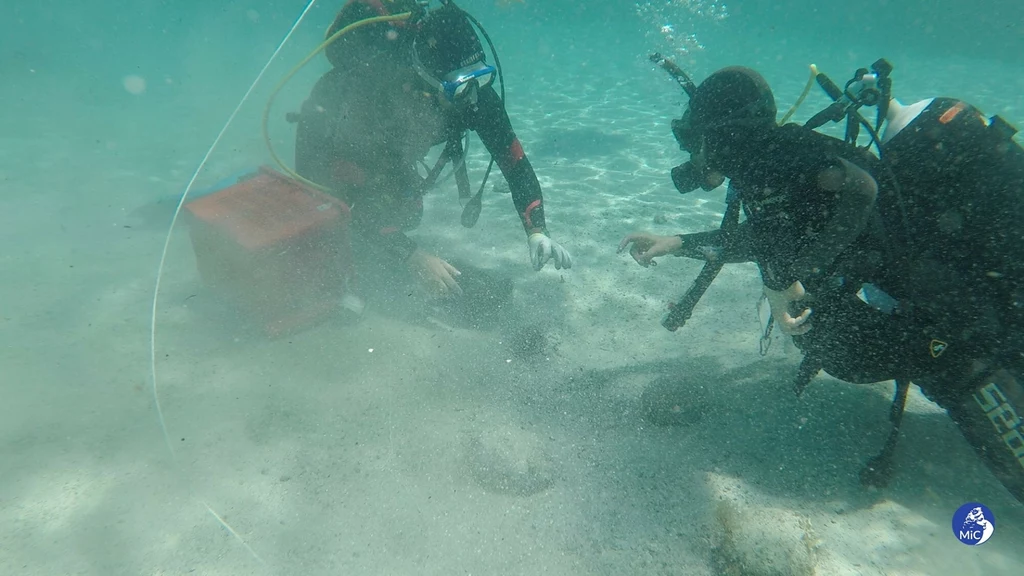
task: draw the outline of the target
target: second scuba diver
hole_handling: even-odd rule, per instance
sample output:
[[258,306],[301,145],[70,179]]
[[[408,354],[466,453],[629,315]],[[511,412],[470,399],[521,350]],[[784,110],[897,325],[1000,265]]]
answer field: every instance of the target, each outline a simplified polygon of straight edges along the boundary
[[[861,472],[864,483],[885,484],[909,381],[946,410],[982,459],[1012,495],[1024,503],[1024,327],[1024,203],[1024,150],[1012,140],[1014,130],[997,116],[989,120],[970,104],[950,98],[935,98],[904,107],[884,90],[868,103],[879,107],[888,124],[883,136],[871,131],[880,156],[856,145],[856,133],[848,125],[846,142],[814,131],[810,125],[855,116],[857,99],[849,90],[829,92],[837,103],[804,125],[776,123],[777,108],[765,78],[750,68],[732,67],[719,70],[691,90],[689,108],[672,130],[691,160],[673,170],[672,181],[684,193],[700,187],[710,191],[728,179],[733,221],[716,231],[670,236],[637,233],[626,236],[619,245],[644,267],[660,256],[675,255],[719,263],[754,262],[758,265],[773,318],[805,354],[796,386],[798,394],[820,370],[853,384],[897,380],[894,429],[884,453]],[[739,205],[747,219],[738,222]]]

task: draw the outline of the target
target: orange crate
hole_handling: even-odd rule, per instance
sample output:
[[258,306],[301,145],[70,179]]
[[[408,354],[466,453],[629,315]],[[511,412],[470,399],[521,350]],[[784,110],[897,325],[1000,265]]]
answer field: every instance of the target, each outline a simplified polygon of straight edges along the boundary
[[242,313],[273,337],[305,328],[338,310],[342,298],[354,281],[349,234],[350,210],[344,202],[308,187],[265,166],[261,166],[253,176],[186,204],[190,235],[200,275],[206,286],[238,307]]

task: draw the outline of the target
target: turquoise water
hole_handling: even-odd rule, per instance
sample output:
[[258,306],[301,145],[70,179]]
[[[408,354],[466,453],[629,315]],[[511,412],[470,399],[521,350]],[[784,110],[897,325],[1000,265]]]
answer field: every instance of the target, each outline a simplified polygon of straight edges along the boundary
[[[725,268],[683,330],[669,334],[658,324],[665,302],[682,294],[699,270],[698,263],[667,258],[655,269],[641,269],[614,250],[622,235],[641,228],[667,234],[714,228],[724,208],[723,190],[678,195],[667,172],[684,159],[668,129],[686,99],[646,54],[673,49],[697,81],[722,65],[742,63],[763,71],[783,109],[799,96],[812,62],[840,81],[883,56],[895,65],[895,93],[904,103],[936,95],[958,96],[1024,127],[1023,7],[1013,2],[868,3],[824,9],[814,2],[729,2],[725,14],[700,5],[542,2],[500,4],[468,0],[462,4],[484,24],[500,51],[513,124],[544,188],[550,230],[574,256],[573,270],[532,272],[518,220],[493,174],[479,225],[464,230],[451,182],[429,195],[418,241],[444,255],[514,277],[518,304],[512,328],[463,327],[417,300],[373,302],[359,324],[329,321],[282,339],[262,339],[205,294],[184,222],[171,231],[155,317],[150,307],[173,208],[226,121],[306,4],[299,2],[29,4],[4,7],[0,27],[0,158],[2,254],[0,258],[0,574],[716,574],[725,526],[740,546],[793,557],[790,573],[849,574],[1018,574],[1024,511],[985,469],[948,418],[915,392],[909,405],[891,486],[876,492],[859,488],[856,473],[884,442],[891,385],[855,386],[820,377],[799,401],[789,389],[798,354],[782,339],[758,356],[757,272],[746,264]],[[196,190],[250,166],[270,162],[258,125],[267,98],[277,81],[322,39],[339,3],[318,2],[284,46],[198,173]],[[326,63],[312,62],[278,95],[270,128],[275,149],[290,162],[292,133],[282,114],[296,110]],[[971,500],[984,502],[998,517],[996,537],[978,549],[962,546],[948,533],[952,511]],[[650,410],[675,401],[693,420],[652,419]],[[473,140],[468,168],[476,182],[487,165],[479,140]],[[816,87],[796,116],[804,120],[828,102]],[[530,480],[519,493],[502,484],[501,465]],[[524,328],[530,342],[545,340],[533,354],[515,344]]]

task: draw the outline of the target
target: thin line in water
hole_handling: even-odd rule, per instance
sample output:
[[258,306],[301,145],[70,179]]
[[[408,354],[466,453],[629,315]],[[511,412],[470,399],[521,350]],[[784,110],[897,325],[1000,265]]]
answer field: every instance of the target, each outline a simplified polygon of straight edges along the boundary
[[216,519],[218,523],[240,542],[251,555],[261,564],[266,564],[263,560],[228,523],[207,504],[204,501],[203,504],[211,515]]
[[300,15],[277,47],[235,108],[202,159],[189,181],[175,209],[163,247],[157,272],[151,311],[150,355],[151,365],[151,386],[159,422],[168,449],[173,460],[176,456],[168,432],[157,392],[156,352],[156,323],[159,292],[170,242],[181,210],[199,175],[236,116],[264,75],[271,64],[310,10],[315,4],[317,0],[310,0]]
[[[159,294],[169,247],[180,212],[199,175],[243,106],[290,38],[315,4],[317,0],[310,0],[305,7],[243,96],[206,152],[189,181],[175,209],[162,250],[156,277],[151,310],[150,351],[150,367],[151,389],[160,427],[173,463],[177,463],[176,457],[158,395],[156,357],[156,326]],[[211,507],[203,502],[206,508],[222,526],[232,534],[259,563],[265,564],[259,556],[232,527],[225,522]]]

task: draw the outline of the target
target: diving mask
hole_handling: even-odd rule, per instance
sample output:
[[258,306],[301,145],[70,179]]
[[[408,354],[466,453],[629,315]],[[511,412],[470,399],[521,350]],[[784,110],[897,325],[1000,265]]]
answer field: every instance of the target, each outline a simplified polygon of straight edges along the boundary
[[[706,191],[711,191],[724,183],[724,176],[719,172],[708,167],[703,137],[693,140],[687,139],[684,150],[690,151],[690,160],[673,168],[671,172],[672,181],[677,190],[684,194],[700,188]],[[683,141],[679,142],[683,145]]]
[[439,80],[431,76],[420,64],[415,66],[418,73],[427,83],[442,93],[449,102],[454,103],[466,95],[470,87],[482,88],[491,84],[496,74],[496,68],[483,62],[478,62],[449,73]]

